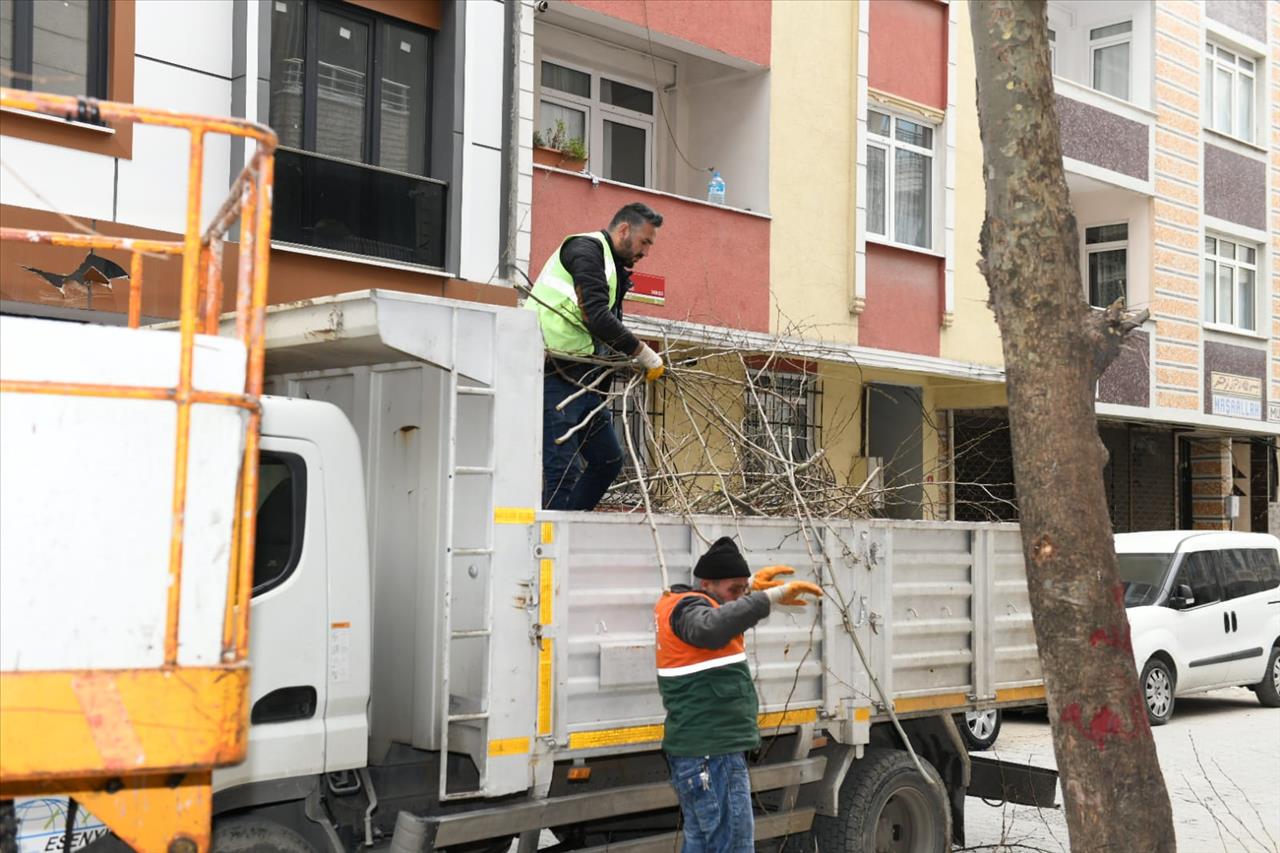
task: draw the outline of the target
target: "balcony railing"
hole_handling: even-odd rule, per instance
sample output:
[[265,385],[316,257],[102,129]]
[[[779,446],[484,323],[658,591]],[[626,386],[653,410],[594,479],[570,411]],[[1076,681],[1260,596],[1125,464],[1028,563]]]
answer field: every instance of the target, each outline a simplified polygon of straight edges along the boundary
[[272,241],[432,267],[443,267],[445,262],[448,185],[436,180],[282,147],[277,153]]

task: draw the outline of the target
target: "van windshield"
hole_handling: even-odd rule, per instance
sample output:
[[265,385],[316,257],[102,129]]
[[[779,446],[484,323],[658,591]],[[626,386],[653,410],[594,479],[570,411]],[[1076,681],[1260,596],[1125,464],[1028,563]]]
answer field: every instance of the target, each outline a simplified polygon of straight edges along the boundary
[[1154,605],[1163,587],[1173,554],[1167,553],[1122,553],[1117,555],[1118,559],[1119,574],[1124,587],[1125,594],[1124,603],[1126,607]]

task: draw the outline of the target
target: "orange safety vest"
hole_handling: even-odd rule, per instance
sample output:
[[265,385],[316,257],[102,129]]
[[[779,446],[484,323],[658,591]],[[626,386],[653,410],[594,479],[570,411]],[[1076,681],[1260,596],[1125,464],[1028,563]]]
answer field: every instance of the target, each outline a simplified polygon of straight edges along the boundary
[[683,676],[746,661],[744,636],[740,634],[720,649],[704,649],[687,644],[676,635],[671,627],[671,615],[677,604],[685,598],[692,595],[703,596],[711,602],[712,607],[719,608],[720,604],[711,596],[699,591],[668,593],[661,597],[655,607],[655,647],[658,678],[669,678]]

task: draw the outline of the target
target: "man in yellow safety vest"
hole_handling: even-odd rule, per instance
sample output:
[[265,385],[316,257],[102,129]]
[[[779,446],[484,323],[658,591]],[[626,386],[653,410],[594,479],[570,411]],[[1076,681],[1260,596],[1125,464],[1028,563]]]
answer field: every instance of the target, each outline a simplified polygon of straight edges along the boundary
[[611,380],[600,374],[614,369],[589,360],[634,358],[651,382],[665,371],[661,358],[622,324],[622,301],[630,285],[630,268],[649,253],[663,216],[637,201],[618,210],[606,230],[572,235],[565,238],[543,267],[524,306],[537,313],[545,345],[543,429],[543,505],[545,509],[592,510],[623,468],[624,457],[607,407],[602,408]]

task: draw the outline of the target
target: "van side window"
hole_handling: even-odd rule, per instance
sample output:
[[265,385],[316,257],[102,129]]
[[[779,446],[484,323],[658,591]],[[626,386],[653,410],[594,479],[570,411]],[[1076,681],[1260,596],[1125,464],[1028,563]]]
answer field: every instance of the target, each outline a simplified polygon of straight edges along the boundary
[[1261,579],[1258,577],[1256,564],[1250,558],[1253,549],[1225,549],[1219,553],[1219,567],[1224,599],[1228,600],[1254,594],[1262,589]]
[[306,497],[306,468],[304,460],[296,454],[264,451],[260,454],[259,481],[253,585],[253,595],[257,596],[283,583],[293,571],[300,559],[304,532]]
[[1174,583],[1190,585],[1195,601],[1193,606],[1198,606],[1219,601],[1222,597],[1215,565],[1217,552],[1202,551],[1190,553],[1185,556]]
[[1258,591],[1268,591],[1280,586],[1280,553],[1273,549],[1264,548],[1262,549],[1252,549],[1247,552],[1250,560],[1254,567],[1260,584]]

